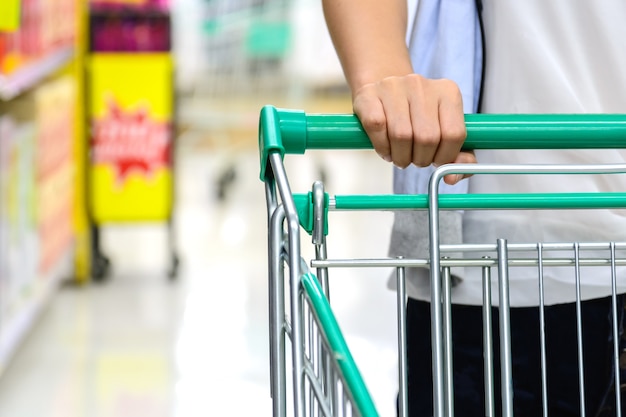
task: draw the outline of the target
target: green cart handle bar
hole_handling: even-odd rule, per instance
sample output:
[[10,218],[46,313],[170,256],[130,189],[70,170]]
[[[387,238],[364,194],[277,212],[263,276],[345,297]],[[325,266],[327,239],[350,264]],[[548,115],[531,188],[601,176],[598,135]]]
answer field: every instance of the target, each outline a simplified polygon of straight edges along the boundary
[[[608,149],[626,148],[626,114],[465,114],[467,136],[464,146],[464,150],[495,149]],[[308,114],[302,111],[281,109],[271,106],[266,106],[261,109],[259,131],[259,146],[261,161],[261,179],[265,181],[269,154],[277,151],[283,156],[287,154],[303,154],[306,150],[335,149],[371,149],[372,145],[357,117],[351,114]]]

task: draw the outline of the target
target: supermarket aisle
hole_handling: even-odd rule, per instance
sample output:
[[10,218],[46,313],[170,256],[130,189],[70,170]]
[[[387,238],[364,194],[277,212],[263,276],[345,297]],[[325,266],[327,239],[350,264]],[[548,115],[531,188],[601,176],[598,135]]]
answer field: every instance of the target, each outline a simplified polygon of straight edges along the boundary
[[[169,283],[164,275],[167,260],[163,227],[110,227],[103,232],[103,244],[114,265],[113,278],[104,284],[80,288],[66,286],[61,289],[0,380],[0,417],[19,417],[222,416],[269,416],[266,271],[266,229],[263,185],[258,179],[258,158],[253,139],[249,147],[234,154],[190,142],[179,151],[179,205],[177,215],[182,266],[179,282]],[[334,307],[366,380],[383,415],[393,416],[396,386],[395,325],[395,294],[385,289],[386,270],[337,273],[331,284]],[[292,188],[307,191],[321,166],[327,170],[330,192],[368,192],[387,191],[390,184],[390,168],[370,153],[321,155],[313,160],[296,158],[289,167],[299,169]],[[384,256],[390,220],[389,214],[348,216],[338,213],[336,223],[331,223],[330,251],[338,256],[362,254]],[[230,160],[236,162],[236,178],[224,201],[215,200],[215,180]]]

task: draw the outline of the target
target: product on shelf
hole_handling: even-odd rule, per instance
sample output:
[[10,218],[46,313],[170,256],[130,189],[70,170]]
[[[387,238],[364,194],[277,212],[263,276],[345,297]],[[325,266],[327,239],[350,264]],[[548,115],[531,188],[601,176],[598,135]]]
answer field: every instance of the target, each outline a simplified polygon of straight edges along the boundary
[[35,213],[35,194],[36,184],[34,168],[35,164],[35,145],[37,130],[33,121],[16,122],[5,116],[1,122],[0,151],[2,156],[0,160],[0,185],[2,222],[3,258],[0,280],[0,292],[2,296],[0,306],[0,317],[2,321],[0,328],[14,317],[36,285],[36,269],[38,253],[38,243]]
[[37,159],[36,163],[37,169],[38,211],[38,231],[40,243],[39,272],[44,277],[67,251],[72,242],[72,220],[74,167],[73,160],[73,122],[75,115],[76,93],[74,80],[70,77],[64,77],[46,84],[38,89],[35,96],[36,104],[36,116],[38,128]]
[[116,0],[92,2],[90,6],[90,28],[91,50],[95,52],[166,52],[170,50],[171,44],[170,34],[171,28],[167,1],[141,0],[122,1]]
[[0,30],[9,31],[16,30],[17,27],[19,27],[20,13],[21,0],[4,0],[0,5]]
[[[80,77],[76,76],[80,63],[75,49],[78,21],[79,0],[0,0],[0,115],[0,375],[62,278],[71,277],[73,264],[76,259],[74,242],[78,236],[74,227],[76,169],[74,145],[77,137],[79,88]],[[5,23],[8,1],[11,7],[19,6],[19,14],[11,26]]]
[[170,48],[170,21],[168,15],[122,15],[118,16],[107,14],[98,14],[91,17],[92,44],[91,51],[98,52],[167,52]]
[[0,119],[0,330],[3,315],[2,308],[5,295],[5,285],[8,279],[9,274],[8,257],[9,221],[9,212],[8,208],[9,196],[9,160],[10,148],[9,143],[13,141],[14,129],[15,131],[14,122],[7,116],[1,116]]
[[76,15],[76,0],[22,0],[20,25],[16,31],[6,32],[0,31],[0,74],[9,75],[23,67],[63,48],[72,47],[76,34],[76,20],[70,17]]

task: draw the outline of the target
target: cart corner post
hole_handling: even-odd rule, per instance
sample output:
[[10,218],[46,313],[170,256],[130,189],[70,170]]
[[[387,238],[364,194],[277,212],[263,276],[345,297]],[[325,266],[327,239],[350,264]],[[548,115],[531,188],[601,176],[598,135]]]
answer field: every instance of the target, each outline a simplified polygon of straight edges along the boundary
[[307,120],[304,112],[297,110],[282,110],[270,105],[265,105],[261,111],[259,125],[259,139],[261,180],[265,181],[268,177],[267,169],[269,154],[273,152],[279,152],[282,158],[285,153],[298,154],[302,154],[306,151],[307,137]]

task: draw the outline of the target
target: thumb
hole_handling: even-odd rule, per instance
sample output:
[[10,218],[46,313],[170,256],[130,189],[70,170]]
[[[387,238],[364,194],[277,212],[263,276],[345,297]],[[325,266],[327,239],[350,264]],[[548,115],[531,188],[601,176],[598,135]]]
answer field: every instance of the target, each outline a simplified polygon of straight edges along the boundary
[[[461,163],[465,164],[470,163],[477,163],[477,161],[474,152],[460,152],[457,156],[454,162],[456,165]],[[444,182],[450,185],[454,185],[464,179],[471,177],[471,174],[451,174],[444,177]]]

